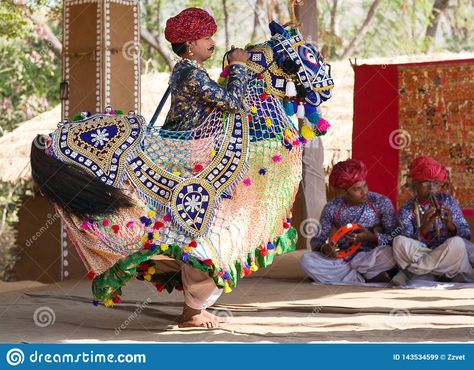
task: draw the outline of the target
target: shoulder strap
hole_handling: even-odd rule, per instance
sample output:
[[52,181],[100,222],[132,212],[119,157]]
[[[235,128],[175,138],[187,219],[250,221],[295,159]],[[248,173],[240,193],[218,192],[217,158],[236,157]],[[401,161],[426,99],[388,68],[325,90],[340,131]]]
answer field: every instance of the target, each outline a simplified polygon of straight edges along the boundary
[[154,113],[154,114],[147,127],[147,130],[150,130],[154,125],[158,117],[170,94],[171,90],[171,86],[169,84],[159,104]]

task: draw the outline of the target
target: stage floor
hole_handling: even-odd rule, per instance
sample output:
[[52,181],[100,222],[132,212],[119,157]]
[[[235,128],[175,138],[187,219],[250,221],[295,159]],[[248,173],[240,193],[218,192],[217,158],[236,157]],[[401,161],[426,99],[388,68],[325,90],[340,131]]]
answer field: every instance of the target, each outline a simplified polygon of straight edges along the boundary
[[[280,279],[257,276],[241,281],[231,294],[223,294],[213,309],[218,314],[229,317],[230,323],[225,327],[213,330],[195,329],[179,329],[176,324],[181,311],[183,298],[180,292],[158,294],[150,284],[134,280],[124,289],[123,302],[112,308],[96,307],[91,304],[90,282],[86,280],[65,282],[54,284],[0,283],[0,342],[17,343],[145,342],[237,342],[298,343],[321,342],[474,342],[474,289],[392,289],[377,287],[312,285],[308,280],[298,278]],[[35,324],[35,310],[38,316]],[[49,320],[52,324],[44,326]]]

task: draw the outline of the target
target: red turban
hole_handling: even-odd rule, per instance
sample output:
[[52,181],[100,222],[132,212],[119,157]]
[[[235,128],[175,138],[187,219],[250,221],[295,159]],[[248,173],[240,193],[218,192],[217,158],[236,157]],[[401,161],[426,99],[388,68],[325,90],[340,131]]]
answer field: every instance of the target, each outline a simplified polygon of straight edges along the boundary
[[368,173],[367,169],[365,165],[362,161],[351,159],[347,159],[349,160],[339,162],[334,166],[329,177],[329,184],[333,187],[347,190],[356,183],[361,181],[365,181]]
[[217,25],[213,17],[209,13],[202,9],[196,8],[189,8],[184,10],[177,15],[168,19],[166,23],[165,32],[165,38],[171,43],[183,43],[187,41],[192,41],[213,35],[217,29]]
[[436,181],[444,184],[447,180],[447,172],[444,166],[435,160],[431,158],[425,156],[421,156],[412,161],[409,167],[409,174],[412,179],[420,181]]

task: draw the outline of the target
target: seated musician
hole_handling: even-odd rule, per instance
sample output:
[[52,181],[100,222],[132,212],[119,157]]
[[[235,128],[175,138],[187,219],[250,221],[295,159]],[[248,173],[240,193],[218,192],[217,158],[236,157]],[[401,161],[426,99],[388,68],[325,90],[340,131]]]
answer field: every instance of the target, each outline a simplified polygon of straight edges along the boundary
[[394,257],[401,270],[394,279],[395,285],[403,285],[416,275],[422,275],[431,280],[435,278],[442,281],[451,280],[462,282],[474,282],[474,270],[470,264],[466,248],[471,236],[470,227],[465,219],[457,202],[452,195],[440,192],[441,185],[447,182],[448,178],[446,168],[432,158],[422,156],[415,159],[410,165],[409,174],[412,180],[412,190],[415,196],[399,209],[399,222],[401,229],[401,234],[394,239],[393,246]]
[[[335,165],[329,177],[330,186],[343,190],[343,194],[326,204],[320,218],[320,226],[317,234],[311,239],[311,247],[313,251],[303,255],[300,261],[301,268],[311,279],[317,282],[330,284],[345,283],[386,282],[390,281],[395,263],[392,254],[391,241],[396,231],[397,224],[393,206],[388,198],[375,192],[369,192],[366,181],[367,169],[364,163],[357,160],[349,159]],[[327,241],[333,229],[338,229],[348,224],[359,225],[361,229],[359,233],[354,233],[346,237],[353,243],[361,243],[359,249],[353,254],[341,258],[335,243]]]

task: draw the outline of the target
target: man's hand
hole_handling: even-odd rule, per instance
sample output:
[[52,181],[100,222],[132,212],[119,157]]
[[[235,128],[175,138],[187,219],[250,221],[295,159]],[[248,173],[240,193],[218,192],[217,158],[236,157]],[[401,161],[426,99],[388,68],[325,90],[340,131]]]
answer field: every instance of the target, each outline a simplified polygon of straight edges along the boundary
[[430,207],[424,215],[423,214],[422,225],[419,231],[425,236],[431,231],[434,219],[436,218],[436,210],[434,207]]
[[326,243],[322,245],[320,250],[322,254],[326,256],[326,257],[335,258],[336,256],[336,254],[335,245],[334,245],[330,243]]
[[246,51],[242,49],[232,47],[227,57],[229,62],[229,64],[246,64],[250,57],[250,54]]
[[441,207],[442,212],[441,221],[445,224],[448,229],[452,234],[456,234],[457,233],[457,229],[456,227],[452,221],[452,214],[450,209],[445,207]]
[[378,240],[377,235],[373,233],[365,228],[362,228],[362,231],[357,233],[353,233],[347,236],[347,239],[354,243],[356,242],[367,243],[365,242],[372,243],[376,243]]

